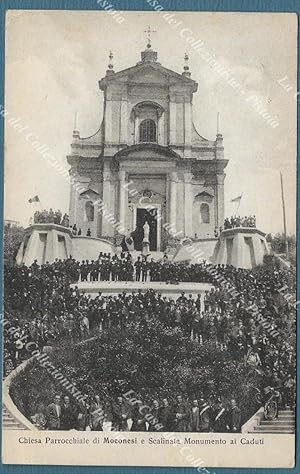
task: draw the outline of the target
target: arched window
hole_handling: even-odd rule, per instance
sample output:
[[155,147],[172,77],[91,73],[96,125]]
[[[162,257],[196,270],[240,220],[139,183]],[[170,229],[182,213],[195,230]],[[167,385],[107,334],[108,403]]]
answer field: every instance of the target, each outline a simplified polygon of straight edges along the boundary
[[153,119],[146,119],[141,122],[139,129],[139,141],[142,142],[156,142],[156,125]]
[[88,201],[85,206],[86,216],[87,221],[91,222],[94,221],[94,207],[92,203],[93,202]]
[[202,203],[200,206],[200,215],[201,223],[208,224],[210,223],[210,214],[209,205],[206,203]]

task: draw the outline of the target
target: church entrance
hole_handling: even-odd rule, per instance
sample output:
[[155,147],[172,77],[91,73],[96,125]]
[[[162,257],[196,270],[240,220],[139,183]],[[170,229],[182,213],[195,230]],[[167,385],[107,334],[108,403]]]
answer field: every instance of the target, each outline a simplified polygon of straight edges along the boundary
[[143,227],[146,221],[148,222],[150,228],[149,231],[150,251],[157,251],[157,224],[158,209],[156,208],[147,209],[143,208],[137,208],[136,217],[136,226],[132,236],[134,237],[135,250],[142,251],[142,243],[144,235]]

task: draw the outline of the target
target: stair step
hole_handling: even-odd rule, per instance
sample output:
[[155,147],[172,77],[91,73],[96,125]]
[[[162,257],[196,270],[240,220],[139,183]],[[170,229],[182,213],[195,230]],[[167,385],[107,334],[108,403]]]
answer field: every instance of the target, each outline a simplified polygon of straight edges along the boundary
[[257,428],[261,427],[263,429],[274,429],[278,430],[283,429],[289,429],[293,430],[295,427],[295,425],[286,425],[288,424],[282,425],[272,424],[269,424],[265,425],[259,425]]
[[21,426],[15,425],[13,426],[8,426],[10,427],[3,426],[4,431],[5,429],[8,430],[28,430],[25,427],[20,425]]
[[262,420],[260,424],[260,426],[270,425],[287,426],[293,426],[294,424],[294,420],[289,421],[283,420]]
[[23,425],[17,422],[14,422],[10,423],[3,423],[3,427],[9,428],[14,427],[23,427]]
[[6,421],[3,423],[3,427],[4,425],[7,426],[18,425],[22,426],[22,424],[15,420],[9,420],[11,421]]
[[254,428],[255,431],[266,432],[272,431],[273,432],[286,432],[286,431],[290,432],[294,432],[294,430],[292,427],[288,426],[264,426],[260,425]]
[[283,429],[279,431],[277,430],[271,429],[267,429],[269,430],[254,430],[253,433],[258,434],[271,434],[269,433],[278,434],[286,434],[286,433],[290,434],[294,434],[295,432],[295,430],[287,429]]
[[295,431],[293,430],[286,430],[284,429],[280,431],[273,430],[269,429],[271,430],[263,431],[259,431],[257,430],[253,432],[249,432],[255,434],[262,434],[260,435],[267,434],[295,434]]
[[273,420],[267,420],[263,418],[259,420],[259,425],[253,427],[251,432],[258,434],[258,433],[265,434],[270,433],[295,434],[295,415],[294,410],[287,408],[289,409],[282,409],[278,411],[278,417]]
[[10,430],[27,430],[27,427],[22,424],[22,423],[15,419],[13,415],[7,410],[5,406],[3,406],[2,415],[2,425],[3,429]]
[[15,420],[13,419],[15,418],[11,417],[4,416],[2,419],[2,423],[13,421]]

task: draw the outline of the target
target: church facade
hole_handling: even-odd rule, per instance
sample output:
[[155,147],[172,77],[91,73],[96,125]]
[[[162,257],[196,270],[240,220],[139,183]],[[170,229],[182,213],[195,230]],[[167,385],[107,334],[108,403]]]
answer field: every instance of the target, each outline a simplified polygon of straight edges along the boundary
[[178,240],[187,237],[194,239],[208,239],[214,237],[214,231],[224,224],[224,170],[228,162],[224,158],[223,137],[218,132],[215,140],[210,141],[198,134],[193,122],[192,108],[193,96],[197,91],[197,83],[192,79],[187,62],[181,74],[168,69],[160,64],[156,53],[148,42],[146,50],[141,52],[141,60],[134,66],[116,73],[111,62],[112,56],[105,77],[99,81],[99,87],[104,96],[104,113],[100,128],[93,136],[82,138],[78,130],[74,130],[70,154],[67,158],[70,168],[71,183],[70,200],[70,223],[81,229],[84,236],[89,228],[93,237],[99,237],[119,245],[124,235],[133,237],[135,250],[141,250],[145,221],[149,224],[150,251],[163,251],[170,247],[175,247]]

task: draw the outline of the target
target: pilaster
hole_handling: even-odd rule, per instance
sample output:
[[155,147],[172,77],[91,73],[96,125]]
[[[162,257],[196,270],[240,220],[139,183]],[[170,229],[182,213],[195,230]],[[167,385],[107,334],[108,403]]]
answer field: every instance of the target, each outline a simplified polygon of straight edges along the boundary
[[118,198],[119,214],[119,222],[124,229],[126,229],[126,217],[127,197],[127,193],[125,187],[125,176],[126,174],[124,170],[120,170],[119,173],[119,194]]
[[113,204],[113,197],[114,188],[112,184],[112,180],[111,171],[109,166],[109,162],[104,164],[103,179],[103,191],[102,202],[103,200],[102,207],[103,211],[100,211],[102,218],[102,237],[114,237],[114,230],[112,221],[114,217]]
[[170,145],[176,145],[177,141],[176,136],[176,104],[175,97],[170,97],[169,108],[169,141]]
[[192,235],[192,188],[191,190],[192,173],[188,172],[185,172],[184,175],[184,232],[185,236],[191,237]]
[[225,174],[217,174],[216,177],[217,182],[216,185],[216,211],[217,211],[215,220],[216,222],[216,227],[220,228],[218,227],[222,226],[223,228],[224,220],[224,184]]
[[191,147],[192,138],[192,113],[191,108],[192,106],[189,100],[184,103],[184,143],[185,147]]
[[105,142],[107,143],[111,143],[112,141],[112,100],[106,98],[105,105]]
[[128,105],[127,100],[126,98],[122,98],[121,102],[120,113],[120,121],[121,119],[120,128],[120,142],[121,144],[125,144],[129,141],[127,140],[128,120],[128,111],[127,109]]
[[176,210],[177,190],[177,172],[170,172],[169,175],[169,223],[175,230],[176,228]]

